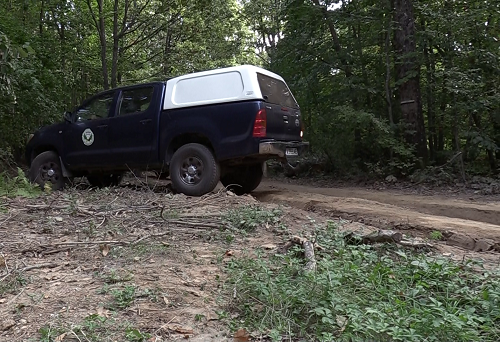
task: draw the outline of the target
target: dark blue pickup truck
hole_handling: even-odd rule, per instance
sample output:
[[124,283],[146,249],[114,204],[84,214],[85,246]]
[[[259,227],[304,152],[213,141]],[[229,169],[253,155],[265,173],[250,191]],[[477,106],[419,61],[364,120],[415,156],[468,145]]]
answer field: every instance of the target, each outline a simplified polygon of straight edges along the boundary
[[26,158],[30,166],[29,179],[43,186],[50,184],[54,190],[63,187],[67,178],[85,176],[93,186],[107,186],[118,184],[125,172],[132,170],[153,170],[169,174],[175,190],[190,196],[200,196],[213,190],[219,181],[239,194],[251,192],[258,186],[262,178],[262,164],[269,159],[294,160],[307,149],[308,143],[302,141],[302,120],[299,107],[283,79],[278,75],[254,66],[239,66],[185,75],[162,82],[150,83],[118,88],[102,92],[87,100],[75,110],[64,115],[64,121],[38,130],[29,140],[26,150]]

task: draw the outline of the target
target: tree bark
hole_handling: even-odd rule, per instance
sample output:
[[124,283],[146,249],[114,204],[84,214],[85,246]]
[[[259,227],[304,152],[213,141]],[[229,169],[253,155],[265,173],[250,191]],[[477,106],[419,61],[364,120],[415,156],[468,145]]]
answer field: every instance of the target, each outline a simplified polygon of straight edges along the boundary
[[109,78],[107,64],[107,50],[106,37],[104,17],[103,0],[96,0],[98,8],[98,18],[95,14],[91,4],[91,0],[87,0],[86,2],[92,17],[95,26],[98,32],[100,44],[100,50],[102,71],[103,83],[103,89],[105,90],[109,89]]
[[117,74],[118,54],[119,46],[118,25],[118,18],[119,0],[114,0],[113,15],[113,48],[112,53],[111,76],[111,87],[113,88],[117,87]]
[[427,162],[427,147],[424,121],[422,109],[420,86],[419,69],[415,56],[416,52],[415,30],[415,23],[412,2],[411,0],[394,0],[394,21],[396,24],[394,35],[394,40],[396,55],[396,72],[397,80],[399,84],[398,89],[400,100],[400,107],[402,118],[406,125],[405,141],[408,143],[416,146],[416,155],[421,159],[424,164]]
[[[436,154],[437,140],[435,120],[434,103],[434,84],[435,64],[431,41],[427,39],[423,47],[426,71],[426,78],[427,84],[426,88],[427,102],[427,117],[429,133],[428,136],[428,141],[430,156],[430,160],[435,161]],[[425,22],[426,21],[422,20],[422,26],[425,30]]]

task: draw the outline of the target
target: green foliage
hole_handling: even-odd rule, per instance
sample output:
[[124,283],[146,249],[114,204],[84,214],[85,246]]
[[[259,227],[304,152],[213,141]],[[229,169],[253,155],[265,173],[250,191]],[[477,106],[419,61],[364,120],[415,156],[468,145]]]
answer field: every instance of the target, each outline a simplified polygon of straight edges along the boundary
[[55,324],[46,325],[39,330],[40,336],[40,342],[55,342],[57,337],[66,334],[67,338],[71,336],[77,338],[78,340],[92,342],[115,341],[115,340],[137,342],[146,342],[151,335],[131,326],[127,321],[117,320],[114,318],[109,318],[96,314],[91,314],[84,318],[82,322],[78,324],[73,324],[69,327],[59,326]]
[[44,326],[39,329],[40,337],[40,342],[54,342],[57,337],[60,336],[63,332],[61,329],[52,327],[53,326]]
[[13,177],[10,176],[5,172],[0,173],[0,196],[17,197],[17,196],[31,198],[38,197],[42,192],[39,186],[29,182],[21,168],[17,168],[18,173],[17,176]]
[[253,231],[258,227],[266,224],[273,225],[279,222],[282,212],[278,209],[269,210],[257,205],[250,205],[228,210],[223,216],[222,221],[232,229],[248,232]]
[[144,333],[137,329],[133,328],[128,328],[126,331],[126,337],[128,341],[135,342],[143,342],[147,341],[147,339],[151,337],[151,335],[146,333]]
[[317,271],[303,274],[304,259],[293,251],[286,255],[275,255],[267,259],[250,257],[232,261],[227,268],[229,279],[228,291],[237,296],[229,305],[234,314],[238,313],[238,325],[244,324],[247,329],[264,333],[273,332],[274,340],[279,341],[284,334],[294,339],[329,341],[381,340],[386,341],[496,341],[500,338],[500,275],[495,271],[488,271],[470,262],[458,264],[451,260],[438,256],[429,256],[388,246],[378,249],[366,245],[354,246],[345,244],[342,236],[331,223],[326,229],[317,230],[317,242],[326,249],[317,256]]
[[439,231],[432,231],[429,236],[431,238],[429,239],[436,240],[442,240],[443,238],[443,234]]
[[398,68],[403,61],[412,60],[417,67],[409,75],[418,78],[430,166],[445,165],[450,155],[462,150],[466,169],[476,173],[497,172],[500,164],[500,56],[498,45],[500,14],[497,1],[410,1],[415,16],[407,21],[416,23],[416,50],[408,54],[397,50],[393,43],[394,32],[400,29],[393,20],[394,10],[390,1],[361,0],[356,1],[223,0],[204,1],[148,0],[121,0],[116,2],[104,1],[101,13],[96,1],[40,1],[27,6],[24,0],[11,0],[0,3],[0,150],[20,151],[30,133],[39,127],[60,120],[63,112],[77,106],[84,99],[108,86],[117,86],[151,80],[162,80],[189,72],[239,64],[260,64],[283,75],[300,104],[306,127],[305,138],[311,142],[312,151],[326,160],[332,170],[343,173],[366,172],[406,176],[423,165],[427,158],[416,158],[417,149],[404,143],[417,129],[405,124],[404,103],[400,98],[399,87],[409,76],[397,79]]
[[129,286],[126,286],[122,289],[115,289],[111,290],[111,294],[112,294],[114,298],[114,302],[112,305],[113,308],[122,309],[124,309],[128,307],[135,301],[137,288],[136,287],[132,285],[127,285]]

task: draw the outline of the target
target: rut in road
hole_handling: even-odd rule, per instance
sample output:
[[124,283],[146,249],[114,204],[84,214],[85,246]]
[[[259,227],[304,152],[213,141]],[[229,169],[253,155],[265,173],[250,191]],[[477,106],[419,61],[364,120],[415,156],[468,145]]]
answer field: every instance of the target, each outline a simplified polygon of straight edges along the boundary
[[319,210],[327,212],[332,216],[337,216],[358,221],[380,228],[414,229],[427,231],[436,230],[449,230],[463,233],[476,238],[488,238],[500,241],[500,201],[480,202],[472,202],[466,199],[441,196],[427,196],[404,194],[393,191],[386,191],[368,190],[357,188],[318,188],[307,186],[289,184],[276,181],[264,181],[253,194],[258,199],[264,202],[285,203],[294,207],[307,210]]

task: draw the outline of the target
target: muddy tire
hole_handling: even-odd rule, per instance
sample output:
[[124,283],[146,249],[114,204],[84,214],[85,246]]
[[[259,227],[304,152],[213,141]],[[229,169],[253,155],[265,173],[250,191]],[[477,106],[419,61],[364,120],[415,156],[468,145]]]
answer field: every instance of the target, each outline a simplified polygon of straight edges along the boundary
[[28,176],[31,182],[39,184],[43,190],[46,184],[50,184],[53,190],[59,190],[63,188],[65,184],[65,180],[62,173],[62,169],[59,157],[57,153],[52,151],[47,151],[40,154],[32,161]]
[[183,193],[189,196],[201,196],[213,190],[219,181],[220,177],[220,168],[212,152],[206,146],[195,143],[192,143],[181,146],[173,155],[170,165],[170,176],[173,188],[178,192]]
[[102,188],[107,187],[115,186],[119,185],[123,177],[123,174],[119,173],[117,174],[111,174],[93,175],[89,175],[86,177],[91,186]]
[[229,190],[233,192],[237,195],[241,195],[249,193],[257,188],[261,182],[263,177],[262,164],[256,164],[252,165],[246,166],[241,166],[233,169],[228,173],[221,178],[221,183]]

